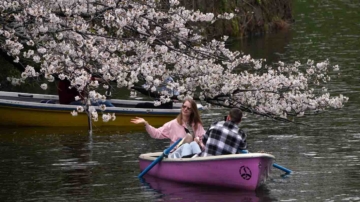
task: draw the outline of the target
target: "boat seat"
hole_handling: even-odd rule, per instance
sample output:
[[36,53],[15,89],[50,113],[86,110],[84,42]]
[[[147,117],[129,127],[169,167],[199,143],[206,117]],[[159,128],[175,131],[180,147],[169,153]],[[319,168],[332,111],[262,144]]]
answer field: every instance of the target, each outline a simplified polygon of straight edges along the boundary
[[152,102],[148,102],[144,103],[140,103],[136,104],[135,108],[150,108],[165,109],[172,109],[173,107],[173,102],[163,103],[159,106],[154,106],[154,103]]
[[189,154],[191,155],[182,156],[181,158],[191,158],[197,154]]
[[52,104],[56,104],[56,101],[54,100],[41,100],[40,103]]
[[[197,157],[197,154],[191,154],[189,155],[183,156],[180,158],[192,158]],[[168,158],[170,157],[166,157],[164,158]],[[195,155],[196,155],[196,156],[195,157]],[[173,158],[172,157],[172,159],[173,159]],[[178,157],[178,159],[179,159],[179,158]]]

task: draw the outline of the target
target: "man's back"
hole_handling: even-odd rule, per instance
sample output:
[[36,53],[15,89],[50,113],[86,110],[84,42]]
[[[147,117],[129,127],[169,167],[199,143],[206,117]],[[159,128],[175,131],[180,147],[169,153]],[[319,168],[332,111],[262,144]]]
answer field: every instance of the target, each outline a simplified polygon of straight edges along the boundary
[[246,136],[245,132],[240,129],[236,124],[230,121],[219,121],[221,122],[216,122],[212,124],[205,134],[203,138],[203,142],[205,146],[204,152],[202,152],[201,156],[212,156],[216,155],[235,154],[237,153],[238,149],[246,149]]

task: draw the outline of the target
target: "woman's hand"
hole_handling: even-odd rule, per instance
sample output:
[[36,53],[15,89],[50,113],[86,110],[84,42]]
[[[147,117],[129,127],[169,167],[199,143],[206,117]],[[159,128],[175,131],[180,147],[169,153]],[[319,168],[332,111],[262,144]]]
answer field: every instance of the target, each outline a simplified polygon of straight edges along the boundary
[[204,144],[202,142],[199,137],[195,137],[194,140],[199,146],[201,149],[202,150],[205,148]]
[[140,124],[141,123],[145,125],[149,125],[148,124],[146,120],[140,117],[136,117],[133,119],[131,119],[131,122],[135,124]]

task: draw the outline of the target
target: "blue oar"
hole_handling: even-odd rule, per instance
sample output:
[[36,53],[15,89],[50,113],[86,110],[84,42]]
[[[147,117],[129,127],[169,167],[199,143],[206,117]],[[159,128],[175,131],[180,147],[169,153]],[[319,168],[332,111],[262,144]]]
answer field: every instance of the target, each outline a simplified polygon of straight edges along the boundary
[[170,151],[174,149],[178,143],[183,139],[181,138],[179,139],[168,148],[164,150],[162,154],[148,166],[137,176],[140,178],[142,177],[149,171],[158,163],[166,156],[170,153]]
[[273,167],[274,167],[281,170],[285,172],[285,174],[291,174],[292,171],[291,170],[279,165],[275,163],[273,163]]
[[[273,167],[274,167],[281,170],[285,172],[286,175],[291,174],[292,171],[291,170],[279,165],[275,163],[273,163]],[[239,150],[240,153],[249,153],[248,150]]]

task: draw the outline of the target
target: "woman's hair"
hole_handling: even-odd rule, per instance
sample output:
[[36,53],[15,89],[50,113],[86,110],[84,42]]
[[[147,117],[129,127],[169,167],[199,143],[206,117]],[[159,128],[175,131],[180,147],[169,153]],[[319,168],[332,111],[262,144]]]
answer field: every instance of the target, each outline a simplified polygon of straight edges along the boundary
[[[194,100],[190,99],[186,99],[183,101],[183,105],[187,100],[191,105],[191,113],[188,121],[189,121],[190,124],[194,124],[195,130],[197,130],[198,124],[201,124],[202,126],[202,121],[201,121],[199,113],[196,102]],[[180,111],[180,113],[177,117],[177,121],[181,126],[182,124],[182,114]],[[181,110],[183,110],[182,108]]]

